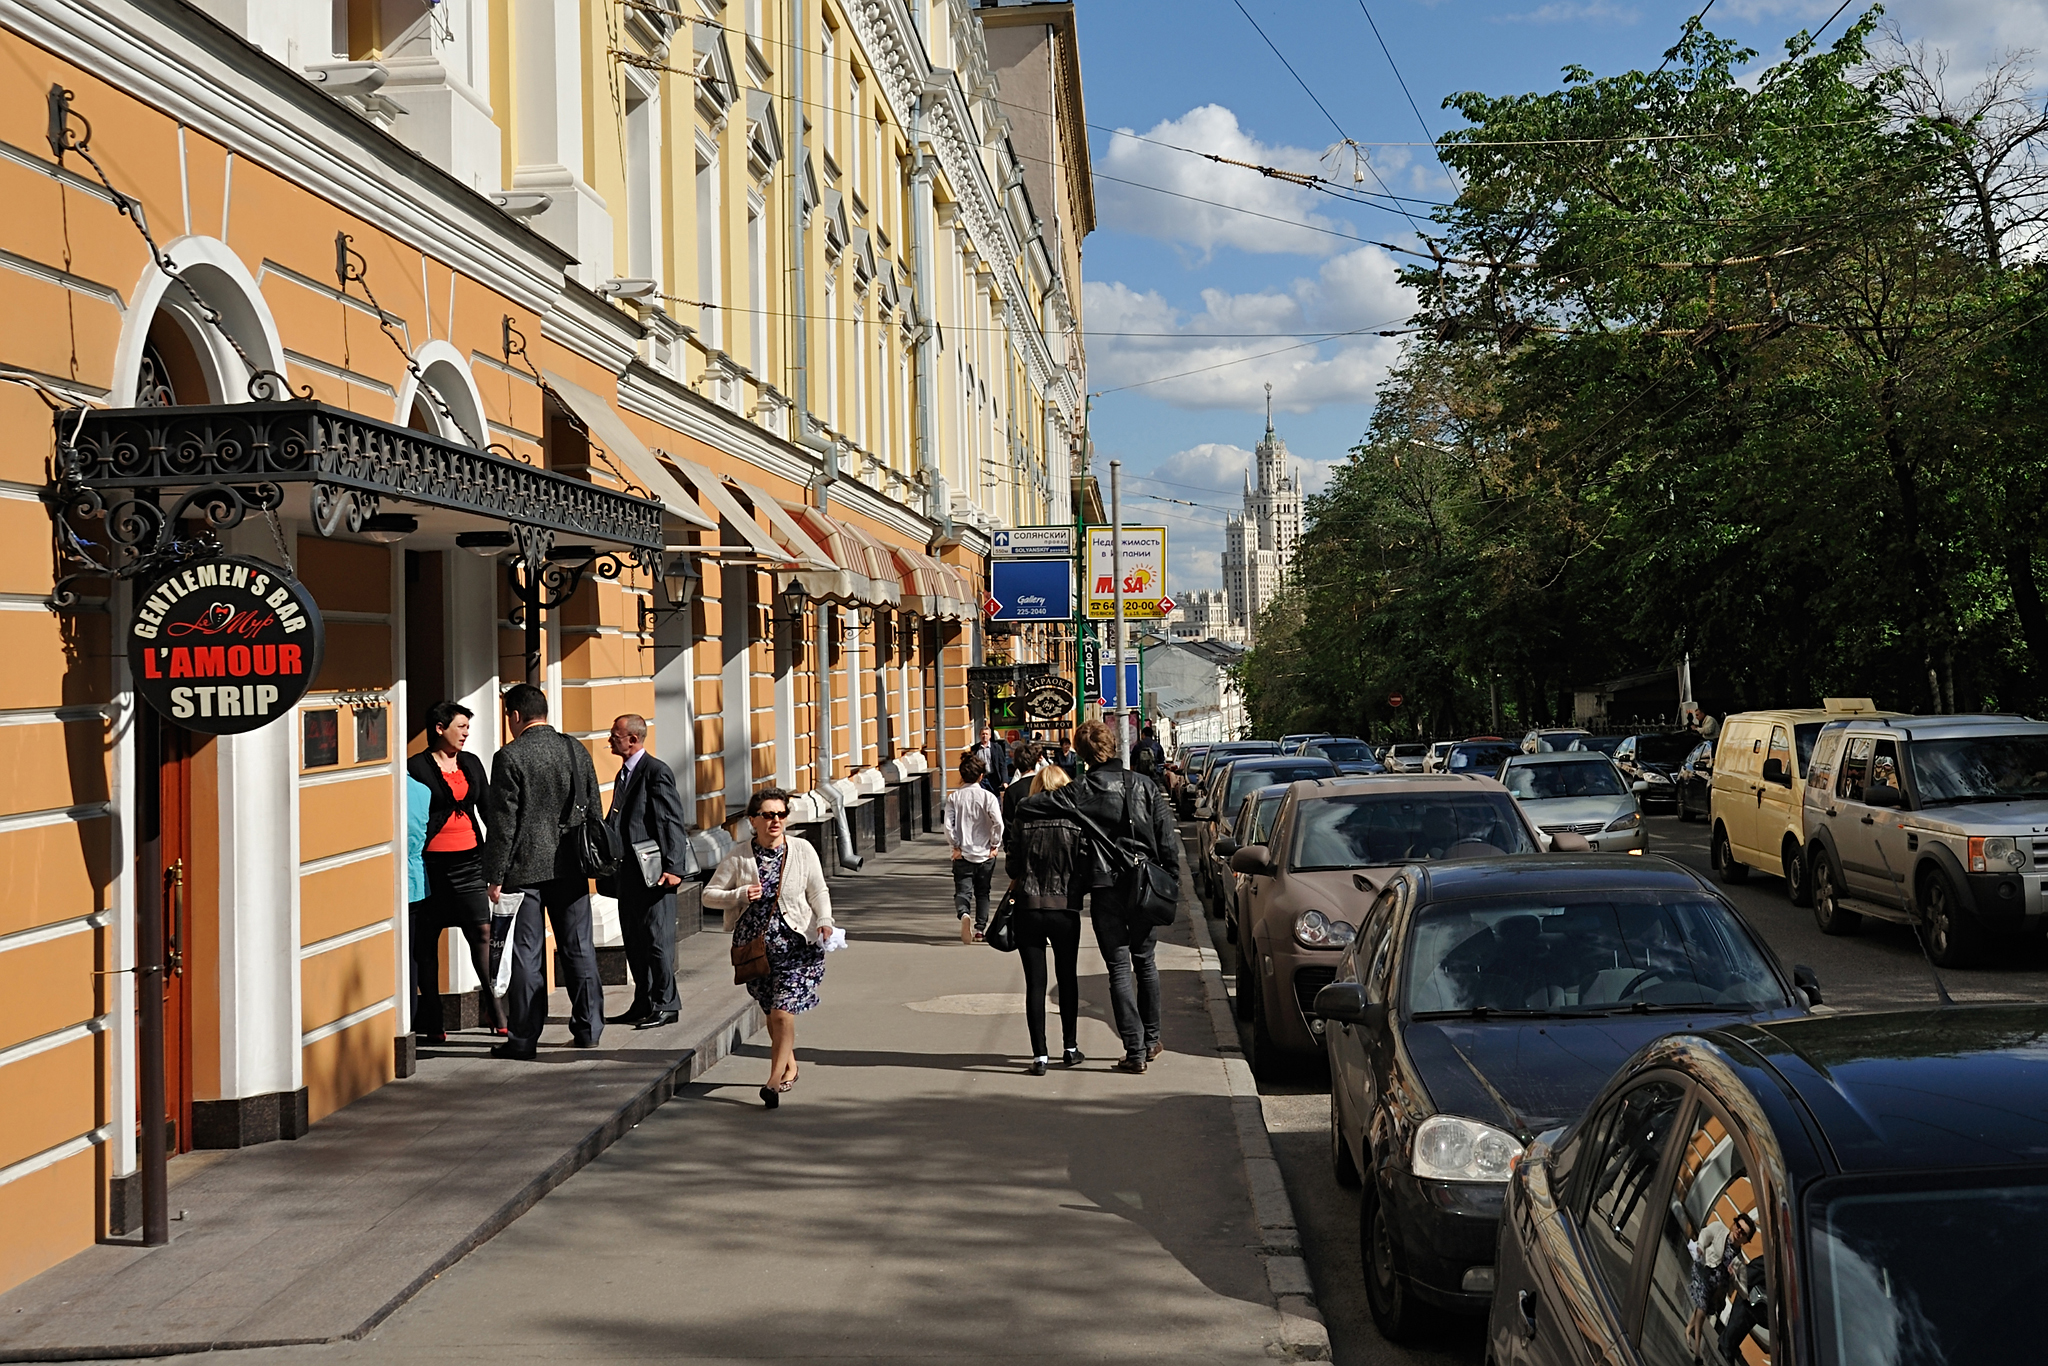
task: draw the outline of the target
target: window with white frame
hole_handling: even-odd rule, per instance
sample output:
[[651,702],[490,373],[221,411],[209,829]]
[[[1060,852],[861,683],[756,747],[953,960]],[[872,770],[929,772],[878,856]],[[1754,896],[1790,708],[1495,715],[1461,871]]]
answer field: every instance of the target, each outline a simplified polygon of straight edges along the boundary
[[849,433],[857,444],[871,448],[868,438],[866,405],[867,393],[864,339],[864,326],[867,303],[867,295],[856,293],[851,320],[851,353],[853,365],[853,386],[851,419],[848,425]]
[[888,362],[888,349],[890,324],[886,308],[878,320],[875,332],[876,342],[877,414],[875,447],[884,457],[891,467],[895,467],[897,450],[892,423],[891,385],[891,372]]
[[762,0],[745,0],[745,17],[746,33],[758,44],[762,37]]
[[835,65],[836,32],[829,23],[821,29],[820,50],[822,72],[821,89],[823,97],[822,124],[822,144],[826,154],[836,162],[837,86],[838,75]]
[[625,276],[658,280],[659,200],[656,169],[659,155],[659,116],[658,95],[629,77],[626,83],[626,191],[627,247]]
[[704,306],[699,309],[699,332],[705,343],[715,349],[723,345],[719,314],[720,208],[719,164],[714,149],[707,149],[700,139],[697,151],[695,178],[697,269],[697,298]]
[[747,229],[749,307],[751,315],[750,365],[757,379],[766,383],[768,366],[767,259],[765,204],[750,196]]
[[863,95],[865,86],[858,76],[849,74],[849,113],[853,122],[848,143],[850,185],[853,192],[865,201],[869,196],[863,191],[862,166],[862,153],[863,135],[861,124],[865,114]]
[[827,424],[836,430],[842,430],[839,421],[839,325],[836,282],[828,278],[824,292],[825,388],[825,416]]

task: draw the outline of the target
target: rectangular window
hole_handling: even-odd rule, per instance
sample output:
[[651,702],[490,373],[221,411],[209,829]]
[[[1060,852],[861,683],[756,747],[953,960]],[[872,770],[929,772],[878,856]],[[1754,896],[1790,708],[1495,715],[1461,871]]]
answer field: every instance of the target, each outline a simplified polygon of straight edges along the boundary
[[828,279],[824,296],[824,334],[826,358],[825,375],[825,415],[828,425],[839,431],[839,361],[837,300],[836,285]]
[[699,308],[699,330],[706,344],[715,349],[722,345],[719,317],[719,205],[718,162],[714,159],[708,160],[700,156],[696,164],[695,180],[697,255],[697,297],[706,306]]
[[1617,1299],[1627,1292],[1634,1251],[1656,1229],[1663,1192],[1654,1188],[1685,1091],[1669,1081],[1650,1081],[1627,1093],[1605,1122],[1605,1131],[1592,1130],[1600,1139],[1595,1179],[1583,1227],[1595,1266]]
[[302,768],[313,768],[334,766],[339,764],[339,734],[338,711],[333,709],[302,712]]
[[835,65],[836,30],[828,24],[821,30],[820,53],[822,74],[821,87],[823,108],[821,112],[822,144],[826,154],[836,160],[836,85],[838,77]]
[[851,322],[851,352],[853,368],[853,385],[852,410],[849,430],[856,444],[868,446],[867,417],[867,368],[865,362],[864,333],[865,296],[857,296]]
[[863,83],[858,77],[850,77],[849,115],[854,122],[848,144],[850,184],[854,194],[866,199],[862,186],[862,150],[863,137],[860,125],[864,114]]
[[640,92],[628,80],[626,107],[626,171],[627,258],[625,276],[646,279],[656,279],[655,264],[657,233],[654,217],[657,200],[655,178],[655,142],[656,109],[654,99]]
[[762,19],[761,0],[746,0],[745,9],[745,22],[747,35],[758,44],[762,37]]
[[389,744],[388,711],[383,705],[354,711],[354,762],[358,764],[383,761],[389,758]]

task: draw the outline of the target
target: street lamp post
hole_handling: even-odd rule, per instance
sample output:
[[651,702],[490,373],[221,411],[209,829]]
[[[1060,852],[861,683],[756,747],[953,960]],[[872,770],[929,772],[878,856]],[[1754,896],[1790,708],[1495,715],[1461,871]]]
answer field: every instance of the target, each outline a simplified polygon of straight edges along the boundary
[[1120,459],[1110,461],[1111,482],[1112,558],[1114,609],[1114,673],[1117,701],[1116,728],[1119,760],[1128,764],[1130,744],[1127,710],[1129,703],[1125,664],[1124,584],[1121,564]]

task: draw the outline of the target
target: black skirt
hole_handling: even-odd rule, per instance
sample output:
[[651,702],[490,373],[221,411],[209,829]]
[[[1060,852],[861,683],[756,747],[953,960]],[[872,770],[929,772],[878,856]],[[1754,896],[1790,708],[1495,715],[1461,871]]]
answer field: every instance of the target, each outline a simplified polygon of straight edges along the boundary
[[441,923],[447,926],[485,923],[490,916],[487,888],[482,876],[480,848],[453,852],[427,851],[422,854],[427,881],[428,899]]

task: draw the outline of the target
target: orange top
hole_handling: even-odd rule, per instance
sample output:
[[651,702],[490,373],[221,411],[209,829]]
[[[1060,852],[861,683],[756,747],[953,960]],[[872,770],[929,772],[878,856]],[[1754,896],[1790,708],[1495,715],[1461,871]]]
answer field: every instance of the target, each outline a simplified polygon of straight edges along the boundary
[[[466,813],[458,808],[424,848],[433,852],[459,852],[478,848],[478,841],[475,827]],[[469,792],[467,778],[458,766],[452,769],[442,771],[441,775],[458,804],[466,800]]]

